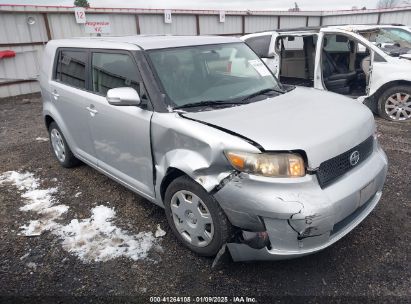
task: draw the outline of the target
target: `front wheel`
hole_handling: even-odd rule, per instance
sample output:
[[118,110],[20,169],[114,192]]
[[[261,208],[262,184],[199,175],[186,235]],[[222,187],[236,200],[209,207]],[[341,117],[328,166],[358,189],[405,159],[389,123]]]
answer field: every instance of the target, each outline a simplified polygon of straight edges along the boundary
[[168,187],[165,194],[165,210],[168,222],[177,238],[187,247],[198,254],[204,256],[212,256],[216,255],[220,248],[230,239],[232,231],[232,227],[226,216],[221,208],[214,198],[207,193],[200,185],[186,176],[182,176],[173,181]]
[[411,119],[411,86],[395,86],[388,89],[383,93],[379,99],[378,104],[378,112],[380,116],[388,120],[395,121],[403,121]]

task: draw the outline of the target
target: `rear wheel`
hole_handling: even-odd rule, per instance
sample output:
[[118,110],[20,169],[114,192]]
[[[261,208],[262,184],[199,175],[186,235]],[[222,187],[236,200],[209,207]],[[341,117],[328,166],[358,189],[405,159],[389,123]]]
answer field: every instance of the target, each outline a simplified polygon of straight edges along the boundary
[[214,198],[207,193],[200,185],[186,176],[182,176],[173,181],[168,187],[165,194],[165,209],[168,222],[177,238],[188,248],[200,255],[207,256],[215,256],[219,250],[231,237],[232,227],[223,211]]
[[386,90],[381,96],[378,103],[378,111],[380,116],[388,120],[395,121],[403,121],[411,119],[411,86],[395,86]]
[[54,154],[59,163],[64,167],[68,168],[76,166],[82,163],[74,156],[72,152],[68,146],[66,141],[60,129],[56,123],[52,122],[49,127],[49,132],[51,147]]

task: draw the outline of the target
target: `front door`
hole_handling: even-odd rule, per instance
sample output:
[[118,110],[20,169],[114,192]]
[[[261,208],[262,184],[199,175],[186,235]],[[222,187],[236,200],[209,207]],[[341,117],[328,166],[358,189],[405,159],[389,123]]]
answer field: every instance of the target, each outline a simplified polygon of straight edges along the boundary
[[[91,58],[91,91],[88,96],[90,121],[90,127],[98,162],[98,166],[105,171],[143,194],[153,197],[154,192],[150,134],[150,123],[153,112],[145,107],[148,102],[140,76],[133,56],[127,52],[117,51],[102,51],[92,51]],[[106,99],[107,90],[118,87],[132,87],[138,92],[142,101],[142,106],[114,106],[109,104]]]

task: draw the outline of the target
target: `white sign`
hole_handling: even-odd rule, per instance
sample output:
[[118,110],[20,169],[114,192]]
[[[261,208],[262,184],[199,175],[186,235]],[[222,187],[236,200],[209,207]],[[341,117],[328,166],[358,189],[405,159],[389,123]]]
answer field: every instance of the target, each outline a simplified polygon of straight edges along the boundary
[[219,21],[220,23],[224,23],[225,21],[225,11],[220,11],[219,14]]
[[90,14],[92,15],[88,15],[87,20],[85,24],[85,32],[89,34],[107,34],[111,33],[111,24],[110,19],[108,15],[98,15]]
[[164,17],[165,23],[169,23],[168,24],[172,23],[172,21],[171,10],[164,10]]
[[85,8],[81,7],[76,7],[74,10],[75,13],[76,23],[86,23],[86,17]]
[[257,60],[250,60],[248,61],[259,74],[263,77],[271,75],[270,71],[268,69],[261,61],[262,60],[255,59]]

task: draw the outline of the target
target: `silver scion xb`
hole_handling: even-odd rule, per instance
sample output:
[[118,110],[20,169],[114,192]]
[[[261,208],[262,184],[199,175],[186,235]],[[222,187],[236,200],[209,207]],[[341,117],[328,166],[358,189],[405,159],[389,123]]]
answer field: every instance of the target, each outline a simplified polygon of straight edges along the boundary
[[297,257],[321,250],[337,241],[359,224],[376,206],[381,196],[387,170],[387,159],[376,138],[374,116],[365,106],[344,96],[311,88],[283,87],[255,53],[239,39],[226,37],[134,36],[87,38],[49,41],[45,49],[40,80],[44,104],[43,113],[53,151],[61,166],[71,167],[82,161],[154,203],[164,208],[169,224],[177,239],[193,251],[203,256],[214,256],[222,248],[228,248],[234,260],[271,260]]

